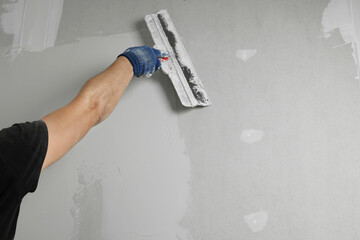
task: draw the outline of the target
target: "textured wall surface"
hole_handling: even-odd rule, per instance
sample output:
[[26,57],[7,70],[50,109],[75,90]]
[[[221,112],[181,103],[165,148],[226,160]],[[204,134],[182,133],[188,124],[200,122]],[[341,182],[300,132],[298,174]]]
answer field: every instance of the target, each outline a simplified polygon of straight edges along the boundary
[[[54,46],[40,51],[17,50],[17,54],[10,54],[14,39],[4,22],[0,36],[0,129],[16,122],[36,120],[69,102],[88,79],[108,66],[120,52],[131,46],[153,44],[143,19],[146,14],[167,8],[214,105],[206,108],[186,109],[182,107],[168,78],[160,72],[149,79],[133,79],[115,111],[105,122],[91,130],[88,136],[76,146],[61,160],[42,173],[37,191],[25,197],[20,214],[16,239],[62,240],[66,239],[193,240],[246,239],[297,240],[360,239],[360,147],[360,91],[356,61],[356,40],[347,41],[341,28],[333,28],[330,36],[323,33],[323,12],[329,5],[330,0],[226,0],[222,1],[188,0],[167,1],[163,0],[64,0],[56,41]],[[1,0],[1,16],[12,11],[13,1]],[[360,7],[351,10],[359,20]],[[359,1],[353,0],[353,6],[360,6]],[[31,27],[26,29],[31,37]],[[328,11],[327,20],[333,15]]]

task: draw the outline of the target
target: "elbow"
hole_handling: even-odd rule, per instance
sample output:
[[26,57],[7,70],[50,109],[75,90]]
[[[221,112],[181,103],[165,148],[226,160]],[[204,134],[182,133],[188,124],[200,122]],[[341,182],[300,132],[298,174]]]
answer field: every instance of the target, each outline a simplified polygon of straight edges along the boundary
[[103,108],[100,103],[95,101],[96,102],[91,103],[89,110],[93,124],[94,127],[96,125],[103,121],[102,116],[104,111]]
[[82,104],[83,113],[91,126],[94,126],[98,124],[103,120],[102,117],[104,111],[104,107],[105,105],[99,96],[96,96],[96,94],[81,94],[74,100],[78,102],[81,106]]

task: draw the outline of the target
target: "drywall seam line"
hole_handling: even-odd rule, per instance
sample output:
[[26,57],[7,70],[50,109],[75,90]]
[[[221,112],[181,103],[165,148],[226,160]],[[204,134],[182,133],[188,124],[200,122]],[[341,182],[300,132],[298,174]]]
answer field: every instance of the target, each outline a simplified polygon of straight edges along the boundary
[[[21,50],[22,43],[23,39],[23,34],[25,22],[26,13],[27,5],[27,0],[24,0],[23,5],[23,12],[21,16],[22,17],[21,21],[21,25],[20,30],[18,34],[14,33],[14,37],[13,41],[12,50],[15,50],[15,54],[17,55],[20,54]],[[17,38],[19,39],[14,39]]]
[[359,49],[358,43],[359,45],[358,37],[356,33],[355,23],[355,19],[354,14],[352,0],[349,0],[350,14],[352,26],[352,29],[354,33],[354,37],[355,41],[353,44],[354,51],[353,55],[355,62],[357,66],[357,74],[356,79],[359,79],[360,77],[360,71],[359,54],[360,54],[358,49]]
[[22,18],[22,21],[20,33],[20,40],[18,46],[21,47],[23,40],[23,34],[25,26],[25,21],[27,13],[27,10],[28,4],[27,0],[24,0],[24,6]]
[[52,3],[54,1],[50,0],[49,0],[48,13],[48,18],[45,30],[44,40],[43,44],[46,48],[48,45],[48,35],[50,22],[49,24],[50,21],[49,20],[51,16]]

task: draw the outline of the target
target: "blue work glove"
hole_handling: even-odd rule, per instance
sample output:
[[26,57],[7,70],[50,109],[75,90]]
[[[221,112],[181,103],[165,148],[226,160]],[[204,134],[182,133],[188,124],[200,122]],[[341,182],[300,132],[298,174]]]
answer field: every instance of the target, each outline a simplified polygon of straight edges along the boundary
[[162,52],[156,49],[152,48],[148,46],[141,46],[139,47],[135,47],[129,48],[124,52],[120,55],[117,57],[123,56],[127,58],[129,60],[133,67],[134,75],[138,77],[145,76],[145,77],[149,77],[156,71],[161,68],[161,63],[159,59],[168,56],[168,54]]

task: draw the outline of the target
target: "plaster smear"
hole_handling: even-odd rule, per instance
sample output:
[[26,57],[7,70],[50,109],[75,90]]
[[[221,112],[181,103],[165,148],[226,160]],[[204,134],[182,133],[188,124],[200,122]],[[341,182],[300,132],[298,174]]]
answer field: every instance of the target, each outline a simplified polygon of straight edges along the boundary
[[92,181],[86,181],[84,177],[83,171],[84,170],[80,169],[78,175],[78,181],[79,185],[76,193],[74,194],[73,199],[75,206],[71,210],[71,214],[74,221],[72,237],[72,240],[83,239],[90,239],[88,240],[97,239],[101,239],[102,215],[102,209],[103,205],[102,200],[102,188],[101,181],[96,179]]
[[359,21],[360,9],[359,1],[355,0],[332,0],[325,9],[322,16],[323,33],[325,38],[329,38],[334,30],[338,29],[344,41],[344,45],[347,44],[351,44],[353,51],[352,55],[357,66],[357,74],[356,79],[359,79],[360,69],[359,57],[360,53],[359,47],[360,31],[359,25],[355,22]]
[[257,50],[255,49],[243,49],[245,50],[238,49],[236,52],[236,56],[244,62],[245,62],[251,58],[254,57],[257,52]]
[[264,132],[260,130],[250,129],[242,131],[241,136],[241,140],[247,143],[252,144],[259,141],[263,138],[264,134]]
[[63,5],[63,0],[19,0],[15,2],[3,5],[2,7],[7,11],[1,15],[1,25],[4,32],[13,35],[13,40],[11,49],[5,55],[10,55],[11,59],[16,59],[23,50],[36,52],[37,51],[42,51],[47,48],[54,46],[56,40],[61,17]]
[[245,222],[247,223],[250,229],[254,232],[259,232],[263,230],[267,224],[268,216],[267,212],[260,211],[260,212],[253,213],[245,216],[244,217]]

